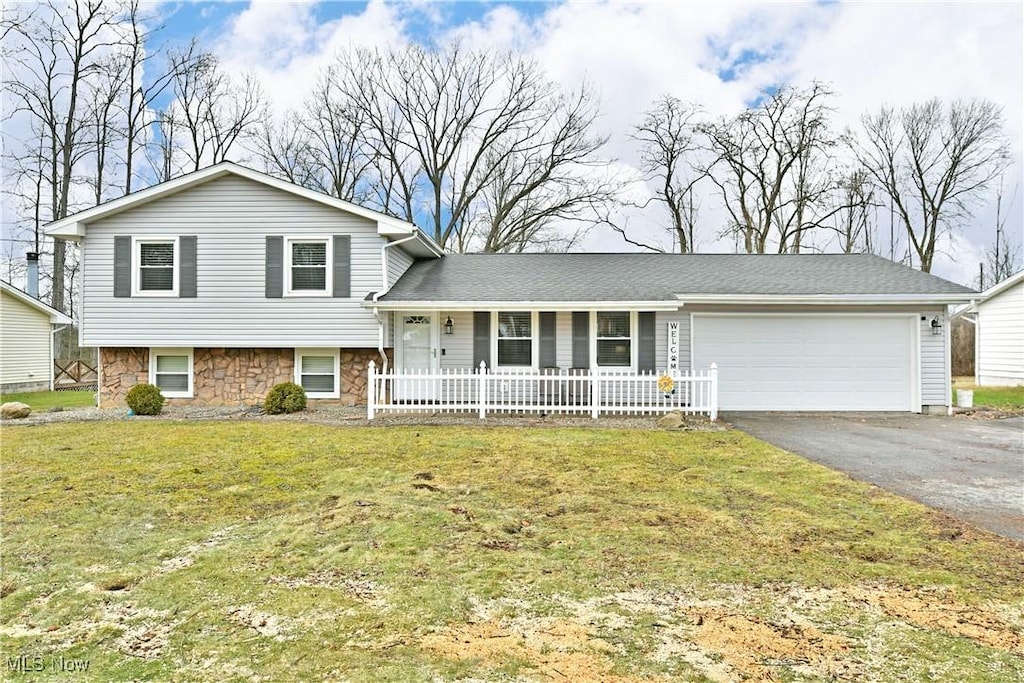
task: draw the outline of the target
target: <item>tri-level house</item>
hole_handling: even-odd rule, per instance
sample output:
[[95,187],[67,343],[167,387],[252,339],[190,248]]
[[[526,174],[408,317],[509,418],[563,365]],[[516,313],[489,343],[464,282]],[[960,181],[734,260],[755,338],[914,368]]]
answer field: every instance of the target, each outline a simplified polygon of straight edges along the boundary
[[[368,397],[412,405],[474,406],[487,395],[516,394],[522,406],[544,399],[570,410],[587,402],[590,381],[556,379],[631,377],[633,392],[643,376],[651,380],[640,393],[656,402],[693,404],[682,380],[717,368],[715,407],[734,410],[946,410],[950,404],[948,311],[978,296],[970,289],[871,255],[447,254],[415,225],[225,162],[98,206],[49,225],[49,235],[81,242],[83,265],[79,343],[100,348],[100,405],[118,406],[131,386],[144,381],[157,385],[172,402],[214,405],[257,403],[279,381],[299,382],[313,401],[365,404]],[[378,372],[391,372],[392,384],[367,387],[370,361]],[[496,379],[489,389],[470,377],[483,368]],[[516,377],[553,377],[524,390]]]

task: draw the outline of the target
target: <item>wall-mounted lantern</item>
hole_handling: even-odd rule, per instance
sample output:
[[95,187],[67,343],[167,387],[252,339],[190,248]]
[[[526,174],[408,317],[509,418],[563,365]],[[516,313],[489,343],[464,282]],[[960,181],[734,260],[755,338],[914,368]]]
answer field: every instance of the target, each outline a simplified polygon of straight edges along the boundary
[[444,335],[452,335],[454,331],[454,324],[452,319],[450,315],[449,315],[446,320],[444,324]]

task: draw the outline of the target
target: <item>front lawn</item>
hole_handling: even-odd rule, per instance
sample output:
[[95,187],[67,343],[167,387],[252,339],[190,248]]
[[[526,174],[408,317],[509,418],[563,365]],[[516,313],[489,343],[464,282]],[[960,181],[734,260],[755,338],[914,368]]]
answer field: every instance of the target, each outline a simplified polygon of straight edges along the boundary
[[[1024,411],[1024,387],[1002,387],[982,386],[974,385],[974,377],[955,377],[953,383],[954,391],[961,389],[974,391],[973,401],[974,407],[991,408],[1012,412],[1019,412]],[[954,401],[956,397],[954,392]]]
[[0,394],[0,403],[13,402],[20,402],[30,406],[33,412],[42,412],[56,407],[67,409],[86,407],[92,407],[96,406],[95,391],[91,390],[79,391],[43,391],[23,393]]
[[75,662],[74,680],[353,680],[357,681],[508,680],[636,681],[647,680],[1019,680],[1024,674],[1023,546],[983,532],[737,433],[465,427],[333,427],[290,422],[176,422],[138,421],[3,427],[3,563],[0,622],[6,681],[16,660],[46,665],[32,680],[71,680],[59,667]]

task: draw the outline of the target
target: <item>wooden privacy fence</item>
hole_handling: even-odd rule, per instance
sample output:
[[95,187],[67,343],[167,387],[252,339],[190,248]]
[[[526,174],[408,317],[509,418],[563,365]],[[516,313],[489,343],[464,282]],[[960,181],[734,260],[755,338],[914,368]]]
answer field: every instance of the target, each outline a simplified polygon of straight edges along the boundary
[[708,415],[712,421],[717,419],[718,389],[718,371],[715,363],[708,370],[697,374],[671,376],[652,372],[635,374],[593,369],[569,370],[554,368],[539,372],[532,370],[521,372],[506,370],[490,371],[482,361],[478,369],[458,368],[429,371],[387,370],[379,371],[372,360],[368,368],[367,418],[371,419],[380,412],[476,412],[482,420],[489,413],[563,413],[590,414],[594,419],[603,414],[650,414],[674,411]]
[[54,390],[82,389],[93,389],[97,388],[98,376],[96,368],[81,360],[74,359],[70,360],[54,360]]

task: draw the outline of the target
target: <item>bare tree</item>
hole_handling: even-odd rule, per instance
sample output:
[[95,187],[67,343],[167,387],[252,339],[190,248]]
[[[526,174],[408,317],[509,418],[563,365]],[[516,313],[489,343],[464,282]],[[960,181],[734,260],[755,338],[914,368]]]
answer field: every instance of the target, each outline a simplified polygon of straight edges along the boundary
[[[7,14],[4,18],[5,39],[12,42],[4,57],[11,75],[5,84],[16,101],[14,112],[33,120],[48,143],[46,181],[49,191],[49,221],[67,217],[76,166],[90,152],[85,98],[88,80],[103,69],[105,61],[120,39],[116,26],[118,18],[117,8],[100,0],[73,0],[66,4],[50,0],[43,5],[34,7],[28,15]],[[56,239],[53,251],[51,305],[58,310],[65,309],[65,242]]]
[[521,57],[453,47],[440,50],[411,46],[384,51],[357,49],[341,53],[330,76],[346,116],[355,117],[363,145],[358,152],[367,159],[368,194],[378,209],[411,221],[425,215],[430,223],[429,231],[440,244],[460,250],[517,251],[542,243],[548,248],[558,242],[553,225],[579,222],[612,199],[616,188],[606,173],[594,173],[595,155],[606,139],[592,133],[597,111],[596,99],[587,87],[569,94],[547,79],[539,64]]
[[155,103],[182,73],[197,67],[203,58],[197,51],[195,40],[184,49],[168,51],[168,58],[163,69],[152,75],[144,73],[153,70],[153,58],[160,53],[147,47],[161,27],[146,30],[139,0],[129,0],[127,8],[127,34],[124,41],[124,55],[126,80],[123,92],[123,104],[125,148],[124,155],[125,170],[124,179],[124,194],[131,194],[137,171],[135,163],[136,152],[146,141],[146,131],[153,122],[149,117]]
[[375,163],[374,151],[366,140],[366,113],[353,105],[337,88],[338,79],[332,66],[319,78],[312,93],[298,110],[291,110],[278,122],[267,119],[260,127],[255,142],[259,154],[268,173],[280,176],[294,183],[349,201],[367,204],[374,194],[368,176]]
[[[641,144],[641,168],[647,175],[647,181],[655,183],[654,201],[664,206],[669,215],[668,230],[672,237],[673,247],[668,250],[689,253],[696,250],[695,231],[700,202],[695,192],[697,184],[706,177],[706,170],[700,168],[696,158],[699,148],[696,127],[698,119],[702,112],[699,106],[685,103],[670,94],[657,99],[635,128],[632,137]],[[654,251],[666,251],[663,247],[640,241],[627,235],[624,226],[613,226],[627,242]]]
[[774,247],[779,253],[799,252],[805,244],[808,232],[819,226],[841,208],[825,206],[825,200],[834,189],[831,152],[839,140],[831,128],[829,118],[831,111],[828,101],[832,94],[825,85],[816,82],[806,89],[783,87],[766,97],[762,103],[732,118],[724,118],[699,126],[714,161],[708,166],[708,176],[717,188],[731,221],[725,232],[737,234],[746,253],[764,253]]
[[258,83],[250,73],[237,82],[226,73],[212,55],[205,55],[189,68],[177,71],[174,78],[175,114],[170,119],[178,129],[177,134],[186,138],[182,149],[192,171],[199,170],[202,166],[226,161],[235,144],[253,134],[257,123],[265,117],[265,103]]
[[[996,193],[996,199],[995,236],[993,245],[985,251],[985,261],[980,265],[977,283],[978,289],[985,290],[1021,271],[1022,263],[1021,244],[1015,242],[1006,235],[1005,226],[1007,217],[1003,210],[1003,201],[1004,195],[1003,180],[1001,177]],[[1008,203],[1012,206],[1017,195],[1016,185]]]
[[956,100],[945,105],[937,98],[897,111],[890,106],[863,117],[863,138],[856,147],[861,162],[893,203],[896,219],[901,223],[923,271],[930,272],[939,238],[958,227],[972,215],[973,206],[989,185],[1009,164],[1009,146],[1004,132],[1002,109],[993,102],[978,99]]
[[834,232],[840,250],[844,253],[878,253],[879,246],[877,242],[876,227],[872,218],[874,211],[879,205],[875,198],[876,190],[871,181],[870,174],[860,166],[841,174],[834,190],[832,205],[839,208],[823,226]]

